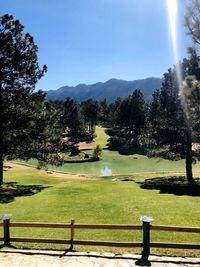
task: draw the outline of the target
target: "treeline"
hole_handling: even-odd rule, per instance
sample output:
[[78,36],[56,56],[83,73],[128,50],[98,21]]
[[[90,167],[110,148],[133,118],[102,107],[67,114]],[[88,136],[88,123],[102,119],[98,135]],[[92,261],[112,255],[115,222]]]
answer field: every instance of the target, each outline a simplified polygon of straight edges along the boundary
[[199,110],[200,106],[200,97],[199,84],[200,76],[199,59],[194,49],[190,49],[190,57],[179,63],[184,81],[184,87],[179,86],[175,67],[164,74],[162,86],[153,93],[151,102],[146,102],[142,93],[139,89],[134,91],[130,96],[124,99],[119,98],[114,102],[109,104],[106,100],[99,102],[91,99],[79,103],[72,99],[68,98],[64,101],[49,101],[50,105],[57,110],[60,115],[60,125],[63,130],[63,134],[71,144],[75,145],[82,141],[89,142],[93,140],[95,133],[95,125],[98,124],[107,128],[106,132],[110,135],[108,149],[117,150],[123,154],[144,153],[150,156],[161,156],[170,159],[180,159],[186,157],[188,131],[190,134],[191,141],[196,143],[200,141],[200,114]]
[[[146,153],[173,158],[186,157],[186,175],[189,182],[194,183],[192,175],[192,142],[200,143],[200,82],[199,57],[195,49],[191,48],[189,52],[189,58],[178,63],[181,68],[183,82],[179,86],[176,71],[176,66],[165,73],[162,87],[154,92],[151,103],[145,102],[144,97],[139,89],[134,91],[132,95],[124,99],[117,99],[114,103],[108,104],[106,100],[99,102],[90,99],[80,103],[68,98],[64,102],[56,101],[47,101],[45,92],[39,91],[34,91],[37,82],[47,71],[47,66],[39,67],[37,54],[38,48],[32,36],[28,33],[24,33],[24,26],[11,15],[6,14],[0,17],[0,139],[0,186],[3,182],[3,164],[5,160],[14,159],[25,159],[36,158],[41,165],[47,163],[57,165],[63,163],[59,153],[63,151],[70,151],[74,153],[73,149],[81,141],[91,142],[95,134],[95,125],[99,124],[106,127],[110,136],[109,143],[109,149],[114,149],[124,154],[135,153]],[[196,44],[200,44],[200,4],[198,0],[191,1],[186,13],[186,25],[193,40]],[[195,18],[196,23],[190,20],[191,17]]]
[[[106,128],[106,132],[110,135],[108,148],[112,150],[116,150],[123,154],[127,154],[140,153],[148,155],[149,157],[156,156],[172,160],[186,159],[186,171],[188,180],[192,183],[194,182],[192,174],[192,162],[200,159],[199,150],[192,151],[192,143],[200,143],[200,75],[199,58],[195,49],[189,48],[189,58],[185,59],[173,68],[168,70],[164,75],[163,82],[161,88],[154,91],[151,102],[146,102],[142,93],[139,89],[135,90],[130,96],[124,99],[118,98],[114,103],[107,103],[106,99],[100,102],[90,99],[79,103],[72,99],[68,98],[64,101],[49,101],[49,105],[59,114],[59,126],[62,130],[63,140],[66,140],[66,149],[77,147],[77,144],[82,141],[91,142],[95,135],[95,125],[99,124]],[[184,82],[179,83],[177,76],[177,68],[181,71],[181,75]]]

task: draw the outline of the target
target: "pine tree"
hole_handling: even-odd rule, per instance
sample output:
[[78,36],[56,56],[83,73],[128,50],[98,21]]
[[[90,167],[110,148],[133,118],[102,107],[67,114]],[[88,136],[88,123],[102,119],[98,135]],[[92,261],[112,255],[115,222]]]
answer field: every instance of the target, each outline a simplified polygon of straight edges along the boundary
[[32,92],[35,88],[36,82],[43,76],[47,69],[46,65],[41,69],[39,68],[37,54],[38,49],[34,42],[33,37],[29,34],[23,32],[24,27],[20,24],[19,20],[15,20],[11,15],[6,14],[0,18],[0,90],[0,184],[3,184],[3,162],[5,158],[27,158],[31,154],[30,152],[34,142],[35,128],[42,129],[39,127],[38,112],[44,103],[45,94],[41,92],[36,93]]
[[143,95],[140,90],[135,90],[132,95],[122,100],[117,100],[117,102],[114,106],[116,107],[114,112],[115,116],[115,120],[114,124],[113,135],[109,140],[110,144],[110,148],[115,148],[119,149],[122,153],[126,153],[130,154],[134,151],[140,150],[144,143],[142,140],[143,134],[145,130],[146,118],[145,114],[146,106]]
[[77,144],[84,139],[85,132],[84,119],[82,114],[81,113],[79,104],[74,100],[70,98],[68,98],[64,101],[63,106],[63,123],[64,131],[66,131],[66,134],[68,138],[68,141],[73,145]]

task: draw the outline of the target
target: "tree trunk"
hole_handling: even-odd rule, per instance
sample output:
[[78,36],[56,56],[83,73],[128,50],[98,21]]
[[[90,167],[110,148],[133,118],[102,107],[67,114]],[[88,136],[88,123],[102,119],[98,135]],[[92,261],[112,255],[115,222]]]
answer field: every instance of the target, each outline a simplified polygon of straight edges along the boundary
[[0,185],[4,184],[3,183],[3,153],[4,155],[3,150],[3,107],[2,102],[3,98],[2,94],[2,90],[1,81],[0,84]]
[[195,181],[193,177],[192,168],[192,145],[191,130],[189,126],[188,125],[187,132],[186,149],[186,177],[188,181],[191,185],[195,185]]
[[1,155],[2,154],[0,150],[0,185],[0,187],[3,183],[3,155]]

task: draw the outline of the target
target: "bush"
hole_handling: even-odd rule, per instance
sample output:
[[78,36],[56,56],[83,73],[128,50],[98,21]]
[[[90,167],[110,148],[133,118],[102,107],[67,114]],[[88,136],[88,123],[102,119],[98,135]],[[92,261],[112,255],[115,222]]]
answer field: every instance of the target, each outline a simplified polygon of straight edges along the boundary
[[92,156],[93,158],[98,159],[102,154],[102,149],[100,145],[96,145],[96,147],[94,149]]
[[196,186],[190,185],[184,176],[176,177],[177,176],[173,176],[171,177],[163,177],[146,179],[141,185],[141,188],[145,189],[156,190],[160,190],[160,193],[171,193],[177,195],[183,195],[196,196],[200,196],[200,179],[196,179]]
[[70,156],[75,156],[79,155],[80,151],[78,147],[79,146],[73,146],[70,151]]
[[109,128],[105,130],[105,133],[110,136],[116,136],[119,132],[119,130],[117,129]]
[[121,147],[126,143],[126,139],[124,138],[119,137],[115,136],[111,137],[110,137],[108,141],[109,141],[109,148],[111,149],[115,149],[117,150]]
[[173,151],[165,150],[150,150],[152,151],[148,151],[147,156],[147,157],[151,158],[152,157],[158,157],[163,158],[168,160],[177,161],[181,159],[182,159],[181,154],[172,152]]
[[135,154],[137,150],[138,149],[134,149],[134,147],[129,145],[125,145],[119,148],[119,153],[122,155],[128,155]]

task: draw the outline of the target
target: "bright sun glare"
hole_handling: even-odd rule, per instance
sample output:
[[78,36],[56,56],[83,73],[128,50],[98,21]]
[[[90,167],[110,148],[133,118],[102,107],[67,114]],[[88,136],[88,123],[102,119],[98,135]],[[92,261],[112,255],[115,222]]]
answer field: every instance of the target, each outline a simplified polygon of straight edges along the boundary
[[173,48],[174,58],[177,63],[178,59],[178,52],[177,35],[176,25],[177,11],[177,0],[166,0],[167,4],[168,14],[169,24],[170,32],[172,40],[172,44]]
[[176,26],[177,18],[177,12],[178,0],[166,0],[168,12],[168,16],[170,33],[172,41],[173,52],[175,63],[175,69],[177,77],[181,99],[185,112],[188,118],[188,111],[187,107],[185,103],[185,98],[183,92],[182,94],[183,85],[181,71],[181,65],[179,64],[177,64],[179,60],[178,51],[177,31],[177,24]]

